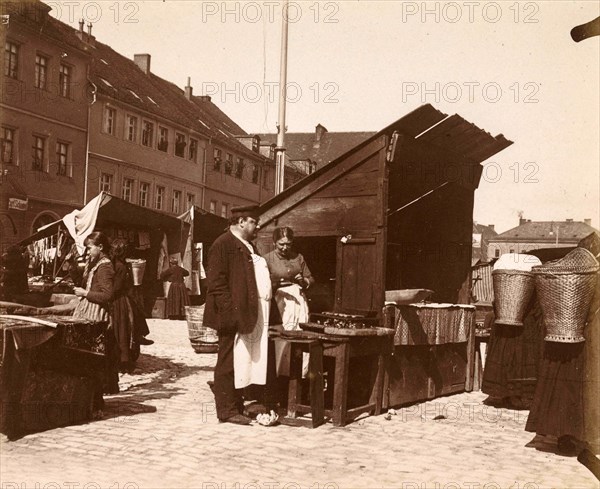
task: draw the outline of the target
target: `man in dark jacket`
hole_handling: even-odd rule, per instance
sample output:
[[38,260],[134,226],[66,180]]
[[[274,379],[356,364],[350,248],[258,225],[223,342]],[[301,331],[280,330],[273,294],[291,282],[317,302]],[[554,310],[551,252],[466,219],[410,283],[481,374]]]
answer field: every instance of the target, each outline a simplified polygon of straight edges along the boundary
[[219,343],[217,363],[215,367],[213,391],[215,397],[217,416],[220,421],[241,424],[250,424],[250,419],[242,414],[243,406],[241,392],[235,389],[234,380],[234,363],[233,352],[236,333],[251,333],[255,328],[258,317],[258,293],[253,263],[250,249],[257,250],[249,241],[255,238],[258,227],[258,206],[232,208],[229,230],[216,239],[209,251],[207,271],[207,296],[203,324],[218,331]]

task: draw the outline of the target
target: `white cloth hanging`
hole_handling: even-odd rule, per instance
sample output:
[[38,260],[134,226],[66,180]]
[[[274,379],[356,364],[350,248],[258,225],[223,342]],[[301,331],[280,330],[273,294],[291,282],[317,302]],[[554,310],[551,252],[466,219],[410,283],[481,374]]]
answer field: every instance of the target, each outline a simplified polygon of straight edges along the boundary
[[[309,322],[309,311],[306,299],[299,284],[292,284],[276,290],[274,298],[281,316],[283,329],[288,331],[300,329],[299,323]],[[290,352],[291,348],[289,342],[282,339],[274,339],[276,369],[277,375],[289,376],[290,358]],[[303,377],[306,376],[308,369],[308,353],[303,353]]]
[[235,388],[240,389],[251,384],[266,385],[268,350],[268,325],[271,295],[271,282],[268,267],[265,259],[252,252],[251,256],[254,269],[258,294],[258,316],[256,326],[252,332],[245,334],[236,333],[233,352],[234,358],[234,370]]

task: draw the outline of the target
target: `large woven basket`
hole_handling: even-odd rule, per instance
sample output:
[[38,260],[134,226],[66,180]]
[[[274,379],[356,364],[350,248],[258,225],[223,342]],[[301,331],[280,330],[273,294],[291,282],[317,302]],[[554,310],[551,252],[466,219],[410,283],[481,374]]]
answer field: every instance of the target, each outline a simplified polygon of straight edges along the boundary
[[576,248],[560,260],[552,261],[540,266],[533,267],[538,295],[546,329],[545,341],[568,343],[577,343],[585,341],[583,334],[586,320],[594,293],[598,275],[599,265],[593,254],[583,248]]
[[492,271],[492,275],[494,294],[494,299],[495,323],[500,324],[519,326],[523,326],[523,319],[528,305],[532,297],[535,285],[534,275],[530,272],[518,270],[499,269]]
[[188,326],[188,333],[192,346],[197,353],[213,353],[217,351],[218,347],[218,336],[216,331],[203,325],[204,306],[185,306],[187,324]]

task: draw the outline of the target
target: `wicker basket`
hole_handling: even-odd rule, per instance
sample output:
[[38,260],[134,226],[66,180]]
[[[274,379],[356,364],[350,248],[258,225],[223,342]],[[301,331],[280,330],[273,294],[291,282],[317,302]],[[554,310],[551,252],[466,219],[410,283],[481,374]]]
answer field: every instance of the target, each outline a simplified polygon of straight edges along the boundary
[[561,259],[532,268],[546,328],[545,341],[568,343],[577,343],[585,341],[583,334],[589,309],[595,290],[599,265],[593,254],[583,248],[577,248]]
[[492,275],[494,295],[494,299],[495,323],[500,324],[519,326],[523,326],[523,319],[528,305],[532,297],[535,285],[534,276],[531,272],[516,270],[500,269],[492,271]]
[[213,353],[217,351],[218,336],[216,331],[203,325],[204,306],[186,306],[185,309],[189,336],[192,346],[197,353]]
[[208,343],[198,340],[190,340],[191,344],[193,348],[196,353],[218,353],[218,344],[214,343]]

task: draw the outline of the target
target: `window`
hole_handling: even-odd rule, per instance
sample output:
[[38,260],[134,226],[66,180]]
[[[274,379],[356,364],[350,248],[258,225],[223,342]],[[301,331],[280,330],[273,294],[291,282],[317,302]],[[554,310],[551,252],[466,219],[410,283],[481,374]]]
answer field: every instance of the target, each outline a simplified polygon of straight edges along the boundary
[[35,87],[42,89],[46,89],[47,85],[47,72],[48,58],[38,54],[36,55],[35,68]]
[[228,217],[229,205],[228,203],[222,203],[221,208],[221,217],[226,218]]
[[242,179],[245,165],[244,159],[242,158],[238,158],[237,160],[237,164],[235,174],[236,177]]
[[57,168],[57,175],[64,176],[71,176],[68,173],[68,156],[69,144],[62,142],[57,142],[56,146],[57,162],[58,167]]
[[15,44],[10,42],[6,42],[5,45],[4,70],[4,75],[12,78],[17,79],[18,75],[18,62],[19,46]]
[[181,191],[173,190],[172,197],[172,205],[171,207],[172,213],[179,214],[180,212],[180,208],[182,197],[182,193]]
[[257,184],[259,180],[259,176],[260,168],[258,164],[254,164],[253,168],[252,177],[252,183]]
[[159,133],[158,150],[165,152],[167,152],[168,148],[168,129],[164,127],[159,127]]
[[189,209],[195,205],[195,196],[194,194],[188,193],[187,196],[187,208]]
[[500,257],[500,251],[499,249],[495,249],[495,256],[496,258]]
[[128,202],[132,202],[133,189],[134,185],[134,179],[125,178],[123,179],[122,192],[122,199]]
[[233,170],[233,155],[229,153],[227,153],[227,157],[225,163],[225,167],[224,169],[226,174],[230,176]]
[[198,148],[198,142],[196,139],[190,138],[189,153],[189,160],[195,162],[196,162],[197,158]]
[[164,199],[166,191],[165,187],[159,186],[157,186],[156,189],[155,208],[158,210],[162,210],[163,208],[164,203]]
[[147,121],[143,121],[142,132],[142,145],[148,147],[153,147],[153,142],[154,124]]
[[175,155],[180,157],[184,157],[185,155],[185,148],[187,144],[186,141],[186,137],[185,135],[180,133],[176,133],[175,148]]
[[514,251],[515,253],[514,248],[510,248],[509,251],[509,253],[514,253]]
[[108,134],[113,135],[115,134],[116,114],[116,109],[109,107],[105,107],[104,116],[103,131]]
[[66,98],[69,98],[71,94],[72,72],[71,67],[63,64],[60,65],[59,80],[59,91],[60,95]]
[[137,125],[138,121],[136,116],[127,115],[127,129],[126,138],[128,141],[135,142],[137,139]]
[[139,205],[144,207],[148,207],[149,203],[150,184],[145,182],[140,182],[139,189]]
[[220,171],[221,165],[222,153],[220,149],[214,149],[214,160],[213,169],[216,171]]
[[209,212],[215,214],[216,214],[216,208],[217,202],[213,200],[210,201]]
[[9,164],[13,164],[15,135],[14,129],[2,127],[1,152],[1,159],[2,163]]
[[112,174],[102,173],[100,177],[100,186],[99,190],[100,192],[105,191],[103,192],[111,193],[112,189],[113,176],[111,175]]
[[45,138],[38,136],[33,136],[32,159],[32,170],[44,171],[45,153]]
[[270,188],[270,171],[266,168],[264,168],[263,171],[263,187],[266,188]]

